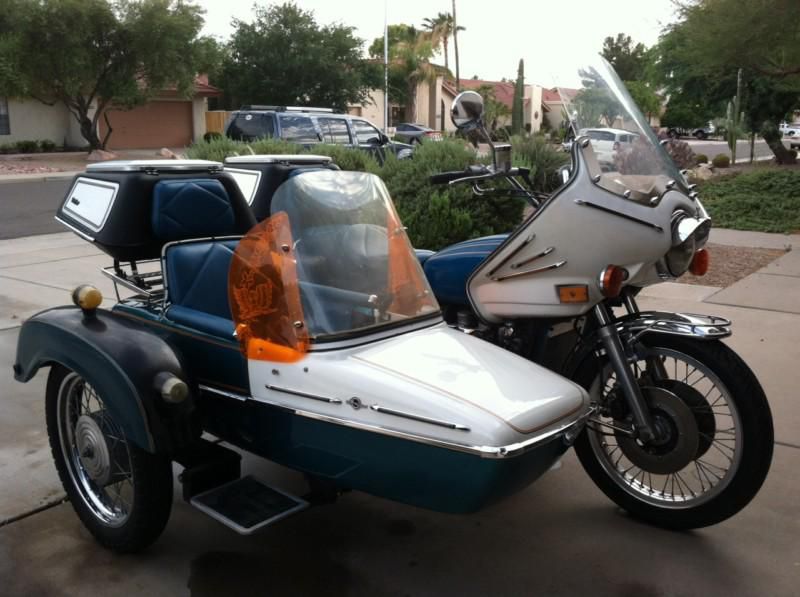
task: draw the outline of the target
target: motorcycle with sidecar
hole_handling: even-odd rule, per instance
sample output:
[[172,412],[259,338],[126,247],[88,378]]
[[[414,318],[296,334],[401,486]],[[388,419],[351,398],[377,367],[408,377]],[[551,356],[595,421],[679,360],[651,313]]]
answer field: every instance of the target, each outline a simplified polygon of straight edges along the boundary
[[[610,498],[637,517],[673,529],[716,524],[743,508],[758,491],[772,460],[772,427],[768,403],[753,373],[721,340],[730,334],[730,322],[717,317],[640,311],[634,298],[640,289],[701,265],[710,222],[700,202],[662,149],[609,66],[601,61],[591,70],[593,84],[618,103],[619,120],[641,131],[641,142],[618,171],[600,170],[588,139],[577,139],[562,187],[549,196],[530,191],[526,170],[511,166],[508,147],[493,147],[493,165],[435,175],[438,183],[472,183],[477,194],[490,192],[485,184],[502,180],[502,190],[528,198],[536,210],[513,234],[469,241],[436,253],[413,250],[383,182],[373,174],[340,171],[325,158],[313,156],[244,156],[221,164],[197,160],[109,162],[90,166],[75,178],[56,218],[110,255],[114,263],[102,271],[116,283],[117,303],[103,310],[101,293],[91,285],[75,288],[72,305],[33,315],[21,328],[14,373],[23,383],[49,365],[45,415],[56,467],[74,510],[100,543],[117,551],[136,551],[154,542],[167,523],[172,503],[172,462],[179,464],[184,500],[240,533],[251,533],[350,488],[441,512],[470,513],[523,488],[546,472],[572,444],[590,476]],[[240,453],[233,446],[305,473],[310,491],[300,498],[241,472]],[[480,96],[465,91],[454,104],[453,119],[460,127],[482,129]]]

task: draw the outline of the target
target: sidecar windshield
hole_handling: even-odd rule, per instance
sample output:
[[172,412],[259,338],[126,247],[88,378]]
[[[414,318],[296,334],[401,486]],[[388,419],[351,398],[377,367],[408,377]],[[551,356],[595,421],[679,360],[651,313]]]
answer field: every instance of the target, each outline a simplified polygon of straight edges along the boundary
[[685,186],[684,179],[671,157],[664,149],[649,122],[630,95],[627,88],[607,61],[599,55],[576,71],[583,85],[578,89],[559,89],[566,116],[579,136],[589,137],[595,160],[589,165],[596,170],[592,175],[600,177],[597,183],[604,188],[621,195],[627,194],[631,199],[648,202],[651,196],[661,193],[668,181],[673,180],[677,185]]
[[286,221],[288,229],[280,246],[286,259],[292,261],[291,275],[296,277],[305,331],[312,340],[334,339],[373,328],[406,322],[414,318],[437,315],[439,308],[382,181],[375,175],[357,172],[319,170],[304,172],[289,179],[277,189],[271,204],[271,220]]

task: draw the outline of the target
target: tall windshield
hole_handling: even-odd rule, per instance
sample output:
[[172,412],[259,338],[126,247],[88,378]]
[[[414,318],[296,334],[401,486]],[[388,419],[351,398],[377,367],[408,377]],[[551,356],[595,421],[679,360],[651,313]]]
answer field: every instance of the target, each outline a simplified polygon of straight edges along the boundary
[[312,338],[321,339],[438,313],[439,307],[417,260],[383,183],[377,176],[367,173],[320,170],[302,173],[291,178],[277,190],[271,204],[273,218],[285,215],[288,219],[293,248],[289,253],[294,259],[306,329]]
[[577,70],[582,85],[577,89],[560,88],[559,92],[568,118],[579,136],[589,136],[596,163],[589,165],[601,176],[597,184],[611,191],[623,195],[627,190],[632,199],[647,200],[652,194],[658,194],[670,179],[683,186],[685,180],[671,158],[661,145],[649,121],[638,108],[614,70],[600,55]]

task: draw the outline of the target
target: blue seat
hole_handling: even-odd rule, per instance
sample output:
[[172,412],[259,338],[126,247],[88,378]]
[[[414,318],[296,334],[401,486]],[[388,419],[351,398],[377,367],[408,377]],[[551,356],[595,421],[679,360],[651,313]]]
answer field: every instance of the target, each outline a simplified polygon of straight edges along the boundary
[[218,179],[186,179],[162,180],[154,185],[151,217],[153,231],[156,237],[166,242],[185,239],[239,235],[246,233],[256,222],[246,205],[242,206],[231,200],[225,188]]
[[165,315],[172,321],[206,333],[228,339],[232,338],[234,329],[228,299],[228,271],[238,240],[210,241],[203,241],[179,243],[167,246],[165,254],[165,272],[170,305]]

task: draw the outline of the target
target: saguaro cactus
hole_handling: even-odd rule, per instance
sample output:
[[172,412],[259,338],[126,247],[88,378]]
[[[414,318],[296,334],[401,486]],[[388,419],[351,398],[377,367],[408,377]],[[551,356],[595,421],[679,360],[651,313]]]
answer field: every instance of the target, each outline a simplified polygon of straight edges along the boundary
[[742,69],[739,69],[737,77],[737,91],[731,103],[728,101],[726,119],[726,140],[731,152],[731,161],[734,165],[736,161],[737,141],[741,131],[742,123],[744,119],[744,115],[741,109],[742,81]]

